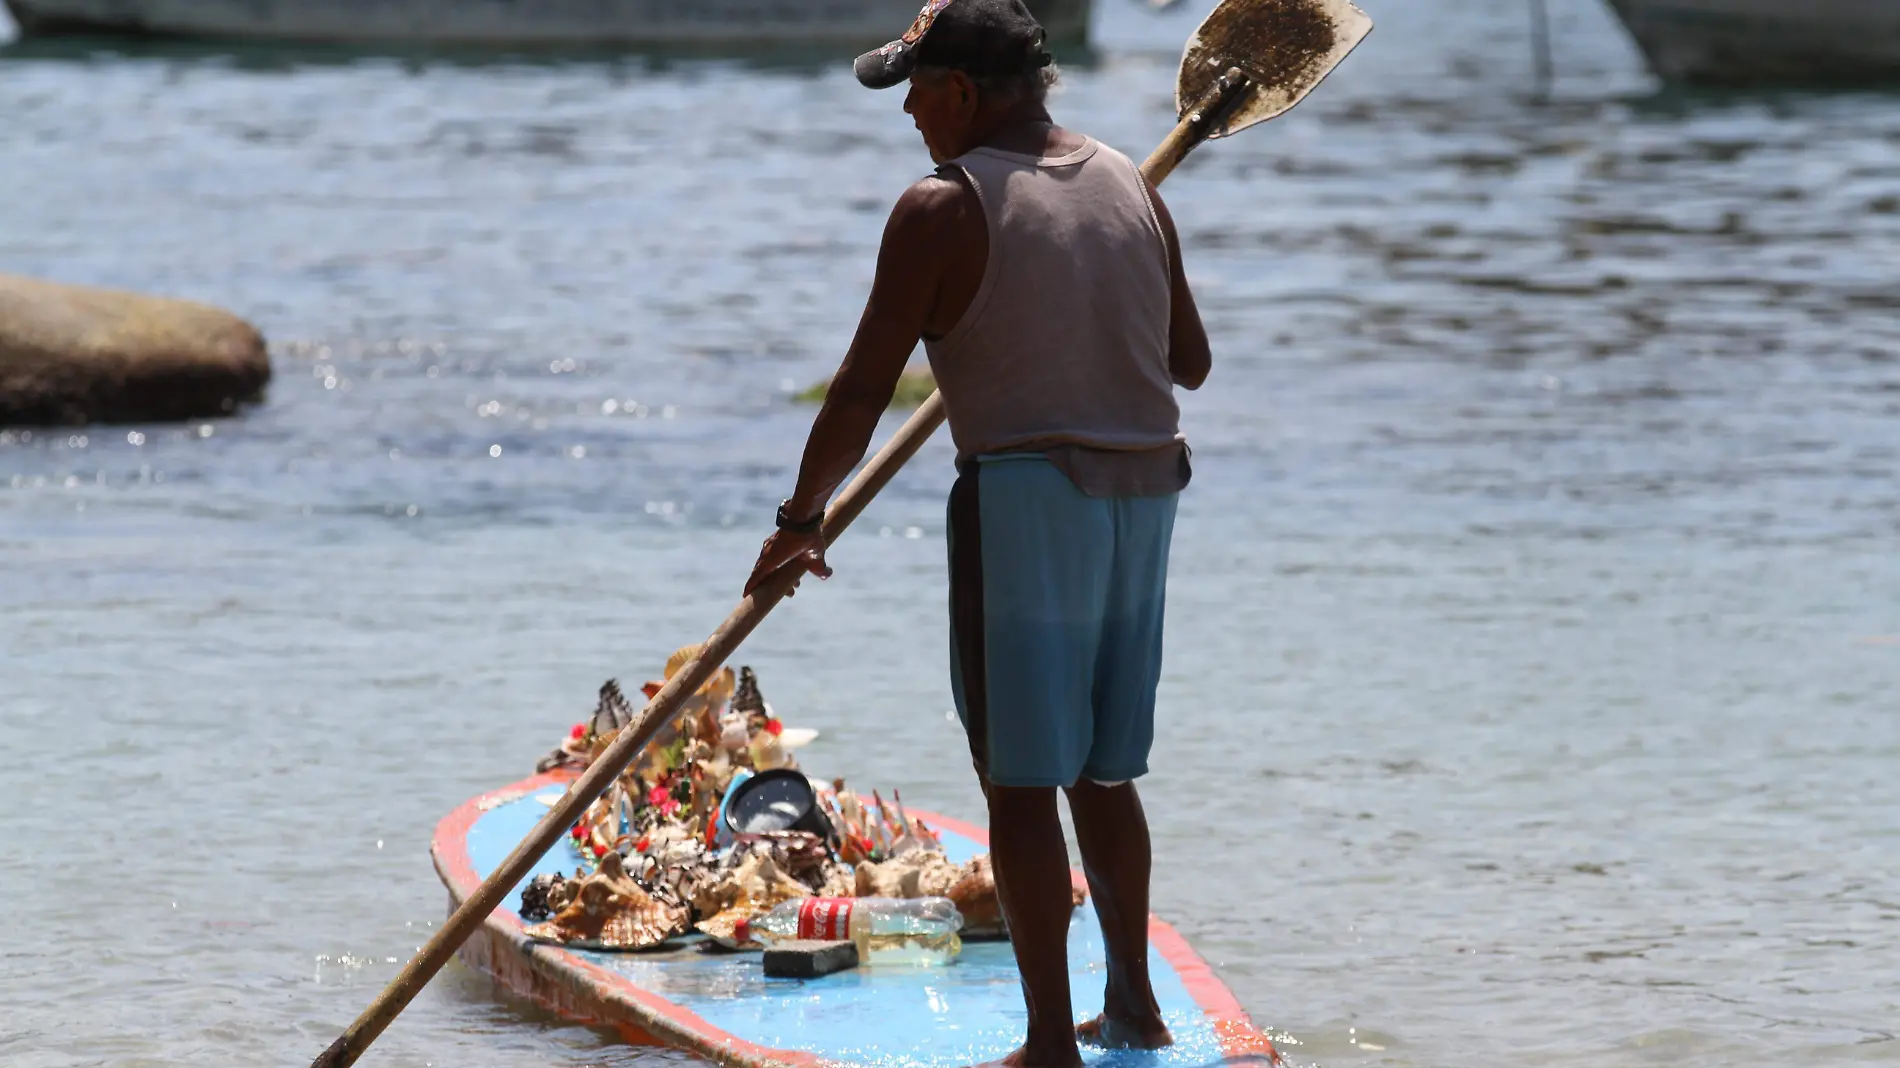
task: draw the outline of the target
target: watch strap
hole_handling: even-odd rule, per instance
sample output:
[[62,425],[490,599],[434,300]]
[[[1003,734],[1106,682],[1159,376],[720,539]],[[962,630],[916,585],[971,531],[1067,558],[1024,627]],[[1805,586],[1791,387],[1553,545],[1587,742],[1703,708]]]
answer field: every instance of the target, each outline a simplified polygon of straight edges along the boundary
[[794,519],[786,512],[789,499],[780,503],[775,516],[776,529],[784,532],[805,535],[817,534],[822,531],[824,516],[822,510],[817,514],[805,520]]

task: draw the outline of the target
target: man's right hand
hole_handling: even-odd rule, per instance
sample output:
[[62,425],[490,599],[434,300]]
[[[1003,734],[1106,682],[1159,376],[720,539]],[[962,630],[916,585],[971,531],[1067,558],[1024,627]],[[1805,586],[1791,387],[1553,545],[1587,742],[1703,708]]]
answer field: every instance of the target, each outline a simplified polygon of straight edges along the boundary
[[[801,567],[805,571],[822,579],[829,578],[833,572],[824,560],[825,542],[821,533],[801,534],[778,530],[766,539],[753,572],[746,584],[744,594],[749,596],[775,574],[786,567]],[[787,596],[793,596],[796,587],[795,583],[793,589],[787,591]]]

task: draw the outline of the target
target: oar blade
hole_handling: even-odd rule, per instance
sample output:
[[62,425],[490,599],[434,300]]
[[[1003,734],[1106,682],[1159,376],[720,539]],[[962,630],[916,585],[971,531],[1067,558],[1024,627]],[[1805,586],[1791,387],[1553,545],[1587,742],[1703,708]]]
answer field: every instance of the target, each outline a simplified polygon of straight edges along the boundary
[[1372,20],[1349,0],[1222,0],[1188,41],[1177,78],[1177,114],[1184,117],[1226,70],[1239,67],[1255,87],[1211,133],[1212,137],[1224,137],[1277,116],[1292,108],[1326,77],[1372,30]]

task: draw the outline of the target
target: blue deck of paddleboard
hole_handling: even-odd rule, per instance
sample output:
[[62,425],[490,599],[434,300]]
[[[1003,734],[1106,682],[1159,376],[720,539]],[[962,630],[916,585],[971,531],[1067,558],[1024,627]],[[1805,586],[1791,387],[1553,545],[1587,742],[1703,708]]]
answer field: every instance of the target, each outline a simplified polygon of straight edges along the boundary
[[[864,968],[813,980],[780,980],[763,977],[758,954],[706,954],[688,951],[657,955],[576,951],[578,956],[682,1007],[729,1034],[764,1047],[802,1052],[837,1061],[892,1068],[953,1068],[996,1060],[1015,1049],[1024,1036],[1025,1016],[1013,958],[1006,943],[969,944],[955,964],[939,968],[902,967]],[[1083,1051],[1098,1068],[1195,1068],[1224,1061],[1217,1035],[1173,969],[1156,951],[1150,957],[1156,994],[1178,1044],[1160,1053]],[[532,795],[504,803],[483,814],[467,834],[467,851],[476,874],[486,878],[549,809]],[[1068,943],[1077,1015],[1087,1017],[1099,1012],[1104,973],[1102,944],[1094,911],[1086,906],[1077,912]],[[578,861],[571,845],[563,842],[542,858],[534,872],[572,872]],[[948,856],[961,863],[981,850],[967,837],[942,833]],[[519,913],[519,887],[505,905]]]

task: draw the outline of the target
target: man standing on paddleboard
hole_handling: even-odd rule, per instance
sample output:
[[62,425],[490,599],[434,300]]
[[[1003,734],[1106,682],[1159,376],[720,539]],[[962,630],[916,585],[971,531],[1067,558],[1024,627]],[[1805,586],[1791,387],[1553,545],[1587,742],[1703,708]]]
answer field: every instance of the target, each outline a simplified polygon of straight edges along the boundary
[[[746,592],[788,565],[828,577],[819,528],[826,501],[861,460],[920,337],[943,397],[960,471],[949,500],[953,691],[989,805],[994,870],[1028,1005],[1028,1039],[1007,1063],[1045,1068],[1079,1065],[1078,1043],[1154,1049],[1172,1042],[1149,983],[1147,929],[1151,856],[1149,832],[1133,779],[1146,773],[1161,660],[1165,582],[1177,497],[1191,477],[1172,387],[1198,388],[1211,368],[1207,339],[1183,272],[1175,227],[1159,195],[1124,154],[1052,122],[1044,101],[1055,72],[1042,29],[1020,0],[930,0],[903,37],[855,61],[858,80],[877,90],[909,81],[905,103],[938,169],[901,195],[886,226],[867,309],[809,436],[794,494],[782,503]],[[1102,925],[1109,966],[1103,1015],[1075,1027],[1066,954],[1072,890],[1056,792],[1067,791],[1089,884]]]

